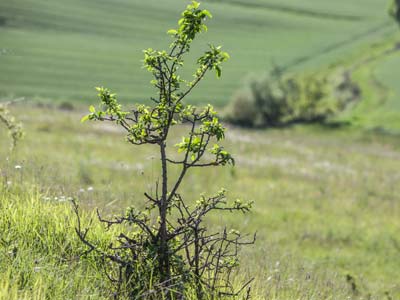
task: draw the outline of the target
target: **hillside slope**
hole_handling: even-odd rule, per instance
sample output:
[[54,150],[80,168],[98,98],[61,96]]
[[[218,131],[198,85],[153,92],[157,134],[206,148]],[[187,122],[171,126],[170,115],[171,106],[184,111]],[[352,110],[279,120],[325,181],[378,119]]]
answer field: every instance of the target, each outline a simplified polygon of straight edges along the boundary
[[[95,93],[93,87],[100,85],[105,85],[116,91],[124,101],[148,99],[152,91],[148,86],[149,77],[141,68],[142,48],[165,48],[169,41],[164,31],[174,26],[184,6],[181,0],[156,1],[122,0],[109,1],[103,0],[51,0],[3,0],[0,4],[0,97],[21,96],[74,101],[93,101]],[[318,0],[307,1],[273,0],[252,1],[234,0],[222,0],[203,3],[215,16],[209,24],[210,29],[194,47],[193,59],[205,48],[208,41],[222,44],[233,58],[226,64],[224,78],[218,82],[212,74],[204,82],[203,89],[193,95],[192,102],[197,103],[211,102],[217,105],[225,104],[242,79],[250,72],[261,72],[271,67],[271,61],[289,68],[299,70],[324,66],[353,51],[358,47],[395,30],[386,15],[384,5],[374,0],[362,1],[361,7],[359,0],[322,1]],[[190,76],[191,70],[185,73]]]

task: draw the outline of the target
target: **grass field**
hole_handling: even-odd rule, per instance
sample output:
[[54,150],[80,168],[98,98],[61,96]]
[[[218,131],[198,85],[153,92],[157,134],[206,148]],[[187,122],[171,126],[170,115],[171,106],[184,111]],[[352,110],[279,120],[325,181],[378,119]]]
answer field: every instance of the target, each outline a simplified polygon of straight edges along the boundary
[[[116,91],[124,101],[145,101],[151,96],[146,74],[141,68],[142,50],[149,47],[163,49],[170,43],[165,33],[167,29],[174,27],[184,4],[182,0],[155,1],[120,0],[116,1],[92,0],[84,1],[6,0],[0,2],[0,70],[0,93],[1,97],[22,96],[50,101],[63,100],[79,102],[91,102],[95,95],[93,87],[104,85]],[[231,95],[246,75],[252,72],[263,72],[270,68],[273,62],[293,70],[317,69],[334,62],[362,46],[383,38],[397,30],[387,17],[385,6],[379,1],[368,0],[359,5],[359,1],[310,1],[304,2],[270,0],[245,2],[237,0],[220,1],[203,3],[216,17],[209,22],[210,30],[196,45],[188,64],[205,49],[206,41],[221,43],[233,58],[225,67],[225,76],[218,82],[211,74],[203,84],[203,92],[194,93],[191,101],[195,103],[211,103],[221,106],[227,103]],[[191,70],[184,74],[190,76]]]
[[[242,275],[255,276],[254,291],[256,299],[348,299],[385,299],[385,292],[394,299],[400,297],[399,275],[399,214],[400,144],[398,138],[353,130],[328,130],[324,128],[295,127],[287,130],[252,131],[230,128],[225,146],[232,149],[237,162],[236,169],[224,168],[191,173],[184,184],[183,194],[195,201],[203,191],[212,193],[225,186],[233,198],[239,197],[256,200],[253,213],[247,216],[215,215],[209,221],[214,227],[226,224],[245,232],[258,231],[258,240],[255,247],[245,249],[242,253]],[[110,127],[99,124],[80,124],[81,112],[69,113],[57,110],[30,107],[27,114],[26,106],[17,106],[12,110],[21,116],[27,132],[26,138],[9,159],[0,161],[3,178],[2,189],[12,191],[8,199],[29,198],[19,187],[35,185],[45,206],[65,202],[68,197],[77,197],[82,207],[89,209],[99,207],[105,213],[121,212],[127,205],[144,206],[142,192],[153,188],[157,173],[158,159],[151,148],[132,147],[124,143],[122,134]],[[345,281],[348,274],[356,280],[357,292],[352,292],[350,283]],[[180,139],[184,126],[175,132],[171,144]],[[7,147],[0,147],[0,157],[7,157]],[[0,264],[1,271],[7,272],[7,265]],[[58,280],[62,285],[64,273],[60,273]],[[75,286],[78,291],[83,285]],[[17,164],[22,169],[14,169]]]
[[[184,75],[190,77],[194,67],[191,63],[206,47],[208,41],[222,44],[232,57],[224,67],[221,81],[211,73],[189,100],[194,104],[211,103],[222,108],[249,73],[265,73],[275,62],[289,72],[325,74],[339,70],[347,70],[362,89],[361,98],[332,120],[343,126],[301,125],[278,129],[252,130],[229,127],[225,144],[236,159],[236,167],[202,169],[188,174],[182,188],[182,195],[195,202],[203,192],[211,194],[225,187],[233,199],[241,198],[255,201],[254,211],[247,215],[220,214],[211,216],[207,221],[212,228],[232,227],[241,231],[258,234],[256,246],[243,249],[240,254],[242,261],[236,280],[254,277],[252,299],[285,300],[391,300],[400,299],[400,138],[400,73],[399,30],[388,18],[384,1],[372,0],[333,1],[323,0],[212,0],[202,3],[215,16],[208,24],[210,30],[194,43]],[[9,108],[24,125],[26,136],[13,153],[9,152],[8,136],[0,125],[0,300],[35,299],[104,299],[110,298],[110,287],[94,257],[76,258],[84,249],[74,232],[75,220],[69,200],[75,198],[84,212],[84,221],[89,223],[94,208],[98,207],[106,215],[124,212],[127,206],[144,207],[143,192],[155,190],[154,183],[159,177],[159,158],[152,147],[133,147],[124,142],[124,136],[117,128],[100,123],[79,123],[89,104],[97,103],[95,86],[104,85],[116,92],[124,102],[147,101],[152,94],[147,73],[141,68],[142,48],[165,49],[169,42],[166,30],[175,26],[186,1],[126,0],[0,0],[0,100],[25,97],[25,101],[15,103]],[[94,221],[92,238],[105,246],[114,232],[106,231]],[[170,147],[180,141],[187,128],[179,126],[172,135]],[[73,104],[70,111],[60,109],[60,102]],[[171,177],[177,176],[177,170],[170,168]]]
[[394,37],[385,42],[374,44],[369,47],[369,51],[361,51],[360,53],[347,57],[343,62],[338,64],[339,68],[350,70],[352,78],[359,86],[361,90],[361,98],[344,112],[338,116],[338,120],[345,120],[360,128],[371,130],[385,131],[391,133],[398,133],[400,129],[400,92],[398,83],[399,75],[399,70],[396,66],[400,61],[400,55],[398,43],[398,39]]

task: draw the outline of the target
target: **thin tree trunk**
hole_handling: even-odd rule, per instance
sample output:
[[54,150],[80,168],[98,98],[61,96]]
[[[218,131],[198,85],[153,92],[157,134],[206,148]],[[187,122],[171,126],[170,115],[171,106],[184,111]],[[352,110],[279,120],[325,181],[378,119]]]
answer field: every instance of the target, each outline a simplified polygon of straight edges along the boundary
[[[159,263],[161,278],[161,282],[167,287],[172,284],[171,281],[168,243],[167,222],[168,199],[167,196],[168,191],[167,180],[167,170],[166,145],[164,141],[160,145],[161,160],[162,168],[162,196],[159,208],[160,214],[160,221],[159,236],[160,240],[159,257]],[[167,293],[167,299],[170,299],[170,293]]]

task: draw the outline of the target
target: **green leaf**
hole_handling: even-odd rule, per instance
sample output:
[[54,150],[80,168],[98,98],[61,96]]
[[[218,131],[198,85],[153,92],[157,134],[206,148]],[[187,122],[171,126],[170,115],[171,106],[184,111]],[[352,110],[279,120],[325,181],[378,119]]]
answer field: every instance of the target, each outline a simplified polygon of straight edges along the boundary
[[212,18],[212,17],[211,13],[207,10],[203,9],[205,10],[202,10],[203,15],[207,16],[208,18]]
[[95,113],[95,111],[96,111],[94,106],[92,104],[89,108],[89,110],[91,113]]
[[231,57],[230,56],[227,52],[221,52],[221,56],[225,59],[223,60],[227,60]]
[[200,6],[200,3],[196,1],[192,1],[192,6],[195,10],[196,9]]
[[82,123],[87,122],[85,121],[89,120],[89,116],[91,115],[84,115],[86,116],[82,117],[81,122]]
[[175,35],[179,32],[178,31],[174,29],[171,29],[167,31],[167,34],[174,35]]
[[221,76],[221,68],[218,66],[215,67],[217,77],[220,78]]

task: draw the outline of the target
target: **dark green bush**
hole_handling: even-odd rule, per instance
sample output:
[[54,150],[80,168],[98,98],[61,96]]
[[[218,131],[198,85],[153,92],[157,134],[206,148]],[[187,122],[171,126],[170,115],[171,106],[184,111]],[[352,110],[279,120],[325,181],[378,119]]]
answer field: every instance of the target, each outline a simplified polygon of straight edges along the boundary
[[390,16],[394,18],[396,22],[400,24],[400,0],[392,0],[389,8],[389,12]]
[[336,106],[336,110],[341,111],[345,109],[351,103],[360,98],[361,94],[361,90],[359,86],[351,79],[351,73],[348,71],[341,71],[331,78],[330,82],[332,95],[335,101]]
[[71,104],[73,103],[66,101],[61,102],[58,106],[58,109],[65,111],[73,111],[75,108],[74,104]]
[[225,118],[228,122],[242,126],[256,127],[280,126],[298,122],[323,122],[336,113],[346,108],[347,104],[357,98],[360,93],[358,86],[352,82],[349,73],[343,72],[330,77],[313,75],[289,76],[284,76],[280,73],[275,71],[258,78],[254,77],[248,79],[245,85],[238,91],[234,95]]

